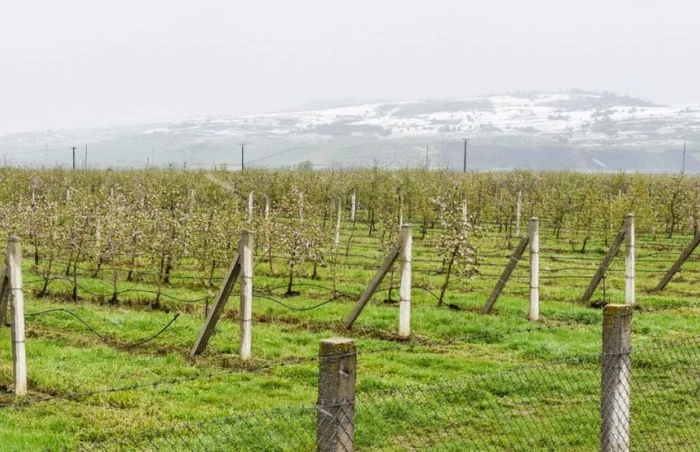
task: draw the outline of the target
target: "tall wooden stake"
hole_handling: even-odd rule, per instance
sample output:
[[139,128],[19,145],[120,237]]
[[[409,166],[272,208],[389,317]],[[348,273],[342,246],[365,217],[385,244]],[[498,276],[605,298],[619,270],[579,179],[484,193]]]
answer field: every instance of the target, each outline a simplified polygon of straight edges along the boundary
[[517,264],[529,242],[529,236],[525,234],[511,256],[508,263],[504,269],[500,277],[482,310],[482,314],[486,314],[490,313]]
[[679,257],[673,265],[666,273],[655,289],[655,291],[662,291],[671,280],[674,275],[680,270],[683,264],[687,260],[697,247],[700,243],[700,232],[698,232],[693,238],[686,248],[684,249]]

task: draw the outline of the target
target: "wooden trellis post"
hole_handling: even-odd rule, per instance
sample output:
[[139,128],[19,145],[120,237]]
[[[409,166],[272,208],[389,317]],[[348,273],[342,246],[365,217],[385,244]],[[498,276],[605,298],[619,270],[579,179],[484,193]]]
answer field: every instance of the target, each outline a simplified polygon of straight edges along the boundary
[[248,359],[250,355],[250,328],[252,316],[252,265],[253,233],[249,231],[242,231],[238,247],[238,251],[234,257],[230,267],[214,300],[213,306],[208,315],[206,320],[190,353],[192,357],[201,354],[206,348],[236,282],[243,272],[241,286],[241,309],[239,313],[241,328],[241,358]]
[[620,248],[624,241],[626,245],[626,269],[625,273],[626,277],[625,294],[626,303],[630,304],[634,304],[635,294],[635,259],[634,218],[634,214],[628,214],[625,218],[623,228],[619,231],[612,244],[608,252],[604,258],[581,299],[582,302],[588,302],[592,296]]

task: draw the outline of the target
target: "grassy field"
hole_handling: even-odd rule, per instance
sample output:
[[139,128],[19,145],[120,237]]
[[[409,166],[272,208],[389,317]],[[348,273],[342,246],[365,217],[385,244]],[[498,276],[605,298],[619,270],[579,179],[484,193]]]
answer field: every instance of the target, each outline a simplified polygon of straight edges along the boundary
[[[364,448],[391,447],[391,434],[387,437],[379,420],[392,419],[386,404],[406,407],[408,402],[386,401],[392,390],[412,394],[416,387],[515,370],[527,366],[548,366],[536,377],[542,391],[532,395],[512,377],[498,377],[494,384],[509,397],[498,402],[493,418],[526,409],[515,401],[526,396],[528,416],[541,424],[556,422],[563,426],[597,419],[597,405],[567,414],[561,403],[576,405],[579,395],[588,394],[581,407],[595,398],[596,362],[555,365],[551,362],[601,353],[601,310],[577,302],[607,249],[605,242],[591,242],[583,255],[564,239],[554,239],[544,224],[541,239],[541,321],[527,321],[528,259],[522,260],[491,316],[478,313],[518,240],[505,238],[498,231],[484,232],[475,241],[480,254],[479,275],[454,275],[446,292],[445,305],[438,307],[437,298],[446,275],[434,248],[436,229],[414,242],[412,340],[398,341],[398,273],[387,278],[352,330],[344,330],[341,322],[381,261],[387,244],[347,225],[335,264],[318,269],[318,278],[311,279],[312,265],[305,265],[294,286],[297,295],[286,296],[286,266],[283,256],[269,258],[259,248],[255,277],[253,360],[244,364],[238,358],[237,296],[232,298],[205,355],[192,359],[188,353],[204,320],[207,302],[217,287],[206,287],[201,271],[184,263],[175,272],[158,305],[153,305],[155,286],[147,267],[131,282],[119,282],[119,302],[111,303],[110,268],[96,275],[87,266],[79,270],[79,302],[70,301],[71,283],[61,278],[51,282],[47,296],[38,297],[41,269],[25,258],[27,341],[30,395],[21,399],[11,395],[12,365],[9,328],[0,328],[0,442],[3,450],[62,450],[156,430],[182,423],[292,406],[309,406],[316,398],[318,342],[333,335],[354,338],[359,349],[358,398],[368,401],[366,411],[360,404],[358,440]],[[691,237],[678,235],[672,239],[641,234],[637,239],[637,306],[632,334],[635,350],[700,337],[698,293],[700,263],[693,257],[663,293],[650,292]],[[593,300],[596,305],[624,301],[624,250],[617,258]],[[496,439],[496,447],[515,450],[523,430],[480,417],[460,419]],[[582,449],[597,448],[596,428],[591,427],[570,441]],[[414,433],[445,428],[446,423],[415,416]],[[465,394],[457,383],[440,392],[447,406]],[[176,313],[180,315],[160,336],[142,345],[137,344],[157,333],[172,321]],[[669,367],[649,373],[663,380],[674,371]],[[444,437],[441,448],[460,450],[460,444]],[[694,412],[675,412],[682,421]],[[220,281],[225,269],[216,270],[215,281]],[[305,415],[292,416],[303,426]],[[576,441],[592,436],[590,443]],[[541,448],[555,447],[539,441]],[[475,395],[475,406],[484,401]],[[700,438],[697,425],[692,433]]]

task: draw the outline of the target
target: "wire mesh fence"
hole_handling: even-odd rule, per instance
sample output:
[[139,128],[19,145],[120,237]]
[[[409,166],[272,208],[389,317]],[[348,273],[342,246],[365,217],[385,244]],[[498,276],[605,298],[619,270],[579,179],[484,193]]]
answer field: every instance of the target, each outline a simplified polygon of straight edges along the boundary
[[700,443],[700,338],[689,341],[660,345],[631,352],[586,356],[543,365],[425,385],[414,385],[392,390],[359,393],[355,399],[270,411],[250,413],[175,427],[96,444],[86,444],[83,449],[108,451],[131,450],[260,450],[289,451],[312,450],[383,450],[387,451],[410,450],[458,451],[467,450],[664,450],[698,450]]

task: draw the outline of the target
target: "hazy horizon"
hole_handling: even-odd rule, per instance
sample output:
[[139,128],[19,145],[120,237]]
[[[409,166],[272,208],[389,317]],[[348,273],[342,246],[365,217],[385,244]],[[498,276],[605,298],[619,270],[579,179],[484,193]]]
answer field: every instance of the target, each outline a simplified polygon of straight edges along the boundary
[[360,1],[341,6],[318,0],[241,2],[215,0],[194,4],[178,0],[128,1],[111,4],[74,0],[59,3],[39,0],[5,4],[0,26],[0,133],[85,128],[202,116],[225,115],[239,116],[296,109],[310,101],[329,99],[448,99],[517,91],[553,91],[572,88],[609,92],[649,99],[662,104],[700,103],[700,87],[694,79],[700,63],[694,56],[700,46],[700,32],[693,24],[700,11],[699,4],[673,0],[662,4],[625,0],[612,3],[595,0],[575,5],[551,0],[478,2]]

